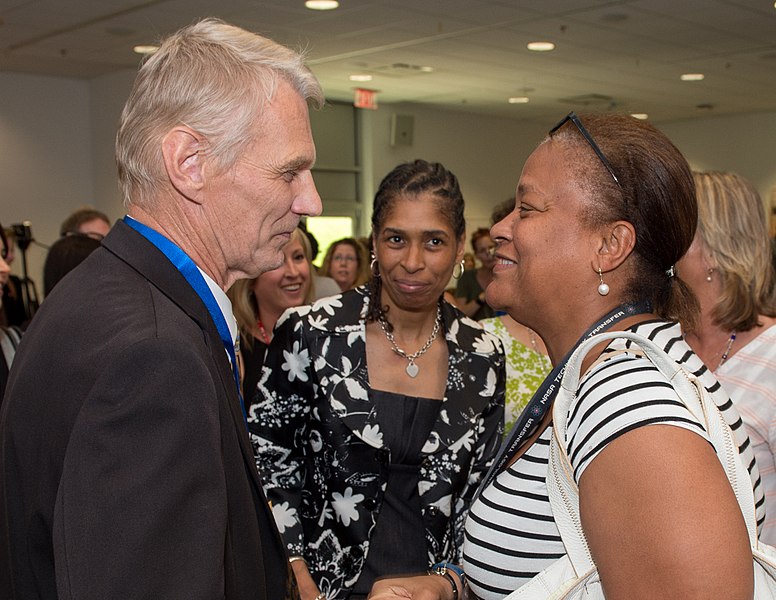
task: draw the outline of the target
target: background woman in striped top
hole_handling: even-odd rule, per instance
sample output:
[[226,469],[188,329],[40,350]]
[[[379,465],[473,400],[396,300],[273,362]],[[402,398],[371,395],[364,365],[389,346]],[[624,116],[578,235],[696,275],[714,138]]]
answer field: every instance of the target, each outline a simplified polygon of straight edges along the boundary
[[[648,124],[620,114],[579,117],[572,113],[557,125],[527,160],[517,186],[515,211],[491,229],[497,245],[494,279],[486,291],[488,303],[541,335],[556,370],[582,337],[604,329],[633,330],[650,338],[701,378],[725,413],[751,474],[760,520],[764,513],[759,477],[745,429],[724,390],[683,339],[677,320],[692,320],[698,304],[673,267],[693,241],[698,216],[692,176],[685,159],[664,135]],[[580,492],[582,525],[608,599],[705,598],[752,598],[752,558],[746,530],[736,499],[705,432],[650,361],[627,351],[624,343],[616,341],[600,351],[607,354],[591,368],[595,352],[589,353],[571,409],[566,444]],[[539,426],[527,430],[517,450],[495,461],[498,468],[473,504],[467,520],[463,564],[471,593],[482,599],[500,599],[521,586],[565,553],[547,495],[547,464],[552,431],[550,410],[535,418]],[[452,599],[462,593],[462,578],[447,573],[377,583],[373,591],[374,600],[398,597]],[[520,435],[524,429],[519,422],[510,436]]]

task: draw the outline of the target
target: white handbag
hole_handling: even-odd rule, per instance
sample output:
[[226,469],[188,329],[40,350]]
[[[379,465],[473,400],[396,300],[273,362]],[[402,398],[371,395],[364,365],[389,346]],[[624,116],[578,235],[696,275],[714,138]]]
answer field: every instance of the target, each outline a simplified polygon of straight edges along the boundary
[[550,449],[547,483],[552,511],[567,553],[520,588],[507,596],[505,600],[589,600],[605,598],[596,567],[593,561],[582,527],[579,512],[579,491],[573,478],[571,465],[562,440],[565,439],[569,409],[577,391],[582,362],[591,347],[615,338],[626,338],[641,348],[642,352],[634,351],[647,357],[667,379],[692,413],[705,428],[734,491],[747,526],[753,558],[755,575],[755,599],[776,599],[776,549],[758,541],[753,493],[749,474],[741,459],[731,431],[714,402],[700,382],[652,341],[632,332],[615,331],[596,335],[583,341],[568,360],[561,385],[553,407],[553,437]]

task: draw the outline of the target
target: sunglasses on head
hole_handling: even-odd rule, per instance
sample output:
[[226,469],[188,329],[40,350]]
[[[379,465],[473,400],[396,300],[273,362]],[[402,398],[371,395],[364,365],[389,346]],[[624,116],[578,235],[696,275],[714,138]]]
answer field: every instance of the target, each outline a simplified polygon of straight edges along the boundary
[[584,126],[573,110],[549,131],[550,136],[560,129],[565,123],[569,121],[573,123],[591,147],[606,168],[617,185],[622,187],[611,165],[591,135]]

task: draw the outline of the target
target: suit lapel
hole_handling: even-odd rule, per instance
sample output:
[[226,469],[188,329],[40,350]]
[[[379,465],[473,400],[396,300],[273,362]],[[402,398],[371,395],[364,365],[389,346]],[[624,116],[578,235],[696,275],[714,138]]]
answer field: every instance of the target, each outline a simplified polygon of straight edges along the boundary
[[229,361],[215,325],[207,310],[206,306],[183,276],[162,252],[141,235],[122,221],[118,221],[102,243],[107,249],[128,264],[164,294],[199,325],[205,335],[204,340],[210,351],[219,376],[228,407],[238,433],[239,442],[244,460],[252,467],[247,469],[251,474],[252,482],[258,489],[263,499],[263,493],[251,445],[247,433],[247,429]]

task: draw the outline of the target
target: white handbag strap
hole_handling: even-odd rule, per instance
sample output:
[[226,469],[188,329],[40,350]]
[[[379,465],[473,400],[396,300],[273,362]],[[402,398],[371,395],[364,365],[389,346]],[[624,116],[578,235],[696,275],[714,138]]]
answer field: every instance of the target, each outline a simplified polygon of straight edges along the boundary
[[740,457],[732,432],[716,406],[695,376],[687,371],[651,340],[633,332],[613,331],[599,334],[583,341],[568,360],[559,392],[553,406],[553,438],[551,443],[547,482],[552,511],[568,555],[579,577],[595,567],[581,524],[579,512],[579,491],[573,476],[573,470],[567,454],[567,424],[570,407],[578,387],[582,362],[592,347],[612,339],[625,338],[637,345],[674,388],[689,410],[704,427],[732,486],[746,522],[752,548],[756,547],[757,537],[754,501],[751,479]]

